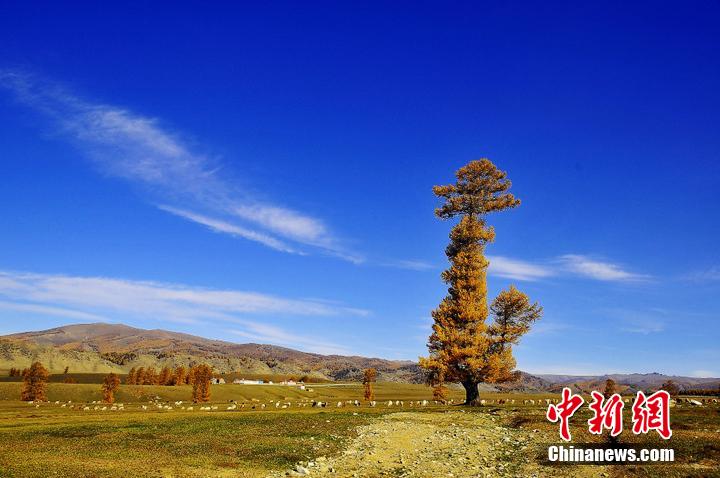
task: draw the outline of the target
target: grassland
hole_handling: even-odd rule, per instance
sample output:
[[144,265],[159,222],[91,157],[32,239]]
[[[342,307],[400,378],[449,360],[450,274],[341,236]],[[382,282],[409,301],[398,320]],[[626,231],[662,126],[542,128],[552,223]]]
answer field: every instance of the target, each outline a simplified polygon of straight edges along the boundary
[[[95,383],[73,384],[50,383],[48,393],[49,402],[38,405],[17,401],[21,384],[16,382],[0,382],[0,477],[124,477],[132,476],[171,477],[257,477],[273,471],[283,473],[299,461],[321,456],[342,456],[342,451],[357,435],[358,428],[383,421],[400,411],[397,407],[335,407],[337,401],[361,399],[361,384],[312,384],[307,391],[279,385],[213,385],[212,404],[218,408],[212,411],[182,410],[172,402],[190,399],[190,387],[121,386],[116,399],[125,404],[124,411],[70,409],[74,405],[100,400],[99,385]],[[675,448],[677,463],[669,465],[616,466],[605,469],[608,476],[654,477],[719,476],[720,462],[720,409],[716,406],[693,407],[686,405],[672,408],[673,439],[666,443],[653,434],[637,437],[625,431],[620,441],[639,442],[648,447]],[[521,400],[549,397],[553,395],[482,394],[487,399],[513,398],[516,404],[494,405],[476,408],[431,406],[426,408],[412,408],[413,412],[438,417],[438,423],[448,410],[480,415],[508,430],[516,430],[533,437],[534,445],[520,458],[540,461],[549,443],[558,443],[557,426],[545,420],[545,405],[523,405]],[[377,401],[400,400],[406,402],[403,413],[409,413],[408,401],[430,399],[431,389],[421,385],[380,383],[376,387]],[[592,466],[541,466],[539,476],[596,476]],[[574,443],[602,443],[605,438],[590,435],[586,428],[587,413],[583,411],[572,417]],[[333,406],[323,409],[296,406],[314,400],[329,401]],[[158,398],[172,406],[174,410],[158,409],[149,402]],[[229,411],[227,407],[230,400],[247,403],[245,408]],[[276,409],[272,400],[293,403],[289,409]],[[462,398],[462,390],[451,390],[452,398]],[[267,408],[251,410],[251,404],[266,404]],[[504,453],[508,460],[519,459]]]

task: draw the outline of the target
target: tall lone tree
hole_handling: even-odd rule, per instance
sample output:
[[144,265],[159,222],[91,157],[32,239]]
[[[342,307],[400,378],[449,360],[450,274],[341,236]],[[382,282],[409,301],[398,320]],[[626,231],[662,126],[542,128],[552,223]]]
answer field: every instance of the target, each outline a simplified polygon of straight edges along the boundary
[[47,399],[46,395],[47,383],[49,376],[48,370],[39,362],[34,362],[29,369],[26,369],[23,374],[23,387],[21,393],[21,399],[24,401],[46,401]]
[[110,404],[114,403],[114,395],[119,387],[120,383],[120,379],[118,375],[114,373],[109,373],[105,378],[101,388],[103,396],[103,401]]
[[212,368],[209,365],[203,364],[194,367],[193,380],[192,400],[197,403],[200,402],[208,402],[210,399],[210,383],[213,376]]
[[447,382],[460,382],[466,390],[466,403],[475,403],[478,398],[478,385],[483,382],[494,383],[512,380],[515,363],[511,348],[529,329],[531,324],[541,316],[543,310],[536,304],[530,304],[527,296],[513,287],[501,293],[492,304],[494,322],[488,326],[487,269],[489,263],[484,254],[485,245],[494,240],[494,229],[486,223],[487,214],[517,207],[521,202],[508,192],[511,185],[506,173],[499,170],[488,158],[470,162],[456,172],[456,183],[432,188],[434,193],[445,202],[435,210],[436,216],[442,219],[460,218],[450,233],[450,242],[445,251],[451,266],[442,273],[442,279],[449,286],[447,295],[433,312],[433,331],[429,339],[429,357],[421,357],[420,364],[426,371],[428,383],[436,388]]
[[376,381],[377,373],[376,369],[372,368],[364,369],[363,379],[364,391],[364,399],[368,401],[374,400],[374,394],[373,383]]

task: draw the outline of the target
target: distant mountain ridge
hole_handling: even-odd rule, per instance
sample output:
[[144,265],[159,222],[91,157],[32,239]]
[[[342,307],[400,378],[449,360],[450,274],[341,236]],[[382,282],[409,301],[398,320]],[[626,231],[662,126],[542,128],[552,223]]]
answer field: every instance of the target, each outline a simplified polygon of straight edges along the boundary
[[594,390],[603,390],[607,379],[611,379],[621,386],[620,391],[624,393],[634,392],[640,390],[655,390],[660,388],[662,384],[670,380],[676,383],[681,390],[702,389],[718,389],[720,385],[720,378],[706,378],[679,376],[670,376],[654,372],[643,374],[638,373],[620,374],[609,374],[600,376],[580,375],[562,375],[538,374],[537,376],[555,384],[548,390],[558,391],[567,386],[576,391],[587,392]]
[[[202,362],[211,364],[218,373],[238,372],[252,374],[312,376],[318,379],[360,381],[363,370],[370,367],[378,369],[378,380],[418,383],[423,382],[424,376],[417,363],[410,361],[397,361],[356,356],[324,355],[299,351],[274,345],[248,343],[240,344],[158,329],[148,330],[120,324],[93,323],[62,326],[47,330],[19,333],[0,337],[0,369],[29,366],[32,361],[41,360],[53,373],[61,373],[66,366],[74,373],[125,373],[133,366],[154,367],[190,365]],[[717,389],[720,384],[719,378],[697,378],[657,374],[614,374],[597,376],[551,375],[520,372],[517,381],[501,384],[484,384],[480,386],[486,391],[558,391],[567,386],[578,392],[602,390],[607,378],[615,380],[624,393],[633,393],[637,390],[656,390],[664,382],[671,379],[684,389]]]
[[33,357],[45,356],[52,372],[62,371],[67,365],[72,370],[88,372],[125,372],[134,366],[168,366],[189,365],[202,362],[211,364],[218,373],[241,372],[260,374],[282,374],[305,375],[332,380],[358,380],[365,368],[376,367],[380,379],[388,381],[420,382],[423,376],[417,364],[410,361],[397,361],[355,356],[325,355],[303,352],[279,346],[252,343],[240,344],[158,329],[150,330],[136,328],[120,324],[95,323],[63,326],[47,330],[19,333],[0,337],[0,365],[13,362],[16,366],[30,363]]

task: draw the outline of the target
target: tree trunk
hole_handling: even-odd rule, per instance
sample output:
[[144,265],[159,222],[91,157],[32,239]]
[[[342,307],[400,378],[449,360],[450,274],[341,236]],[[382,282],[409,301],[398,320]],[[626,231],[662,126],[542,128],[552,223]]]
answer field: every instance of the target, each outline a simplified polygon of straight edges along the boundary
[[469,380],[462,383],[466,392],[466,398],[465,403],[468,405],[476,405],[479,398],[479,394],[478,389],[479,382],[473,381],[474,380]]

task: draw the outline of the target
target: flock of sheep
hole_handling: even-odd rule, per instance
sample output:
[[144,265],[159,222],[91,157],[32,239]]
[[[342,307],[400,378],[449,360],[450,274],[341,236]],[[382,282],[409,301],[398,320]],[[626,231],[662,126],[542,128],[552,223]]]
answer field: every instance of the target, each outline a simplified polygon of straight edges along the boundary
[[[324,408],[334,406],[330,402],[304,399],[294,403],[289,401],[269,400],[265,403],[253,398],[249,403],[232,400],[223,408],[228,411],[243,409],[253,410],[301,408],[309,407],[314,408]],[[192,404],[184,405],[184,401],[163,401],[159,396],[145,404],[140,404],[138,409],[145,411],[150,410],[159,410],[170,411],[174,410],[193,411],[216,411],[220,409],[220,405],[200,404]],[[90,403],[79,403],[55,401],[54,404],[62,408],[86,411],[122,411],[126,410],[124,403],[107,404],[100,401],[94,401]],[[414,401],[392,400],[379,402],[374,400],[367,403],[368,407],[384,406],[388,408],[395,407],[426,407],[430,405],[453,405],[455,400],[450,400],[444,403],[438,401],[418,400]],[[718,404],[718,399],[704,398],[697,399],[683,398],[678,398],[674,400],[677,404],[684,403],[695,406]],[[481,399],[479,405],[512,405],[516,404],[516,399]],[[522,405],[542,405],[557,404],[560,399],[528,399],[522,400]],[[352,407],[362,407],[362,402],[355,400],[347,400],[334,402],[335,408]],[[41,404],[50,402],[35,402],[31,401],[27,404],[40,408]],[[630,403],[631,399],[625,398],[624,403]]]
[[[310,407],[315,408],[324,408],[333,406],[330,402],[305,399],[296,402],[275,400],[271,399],[264,403],[257,399],[252,399],[249,403],[230,400],[228,405],[221,407],[228,411],[243,409],[253,410],[300,408]],[[159,396],[145,404],[139,404],[136,409],[145,411],[152,410],[215,411],[220,410],[220,405],[212,404],[198,404],[194,403],[185,405],[183,401],[163,401]],[[94,401],[90,403],[79,403],[55,401],[54,404],[62,408],[86,411],[126,411],[125,403],[117,403],[109,404],[99,401]],[[426,407],[432,403],[437,406],[442,404],[437,401],[420,400],[416,401],[389,400],[385,402],[369,401],[367,407],[375,407],[384,405],[388,407]],[[358,400],[336,401],[334,406],[338,408],[349,407],[361,407],[362,403]],[[52,402],[43,402],[31,401],[27,404],[40,408],[44,404],[48,404]]]

